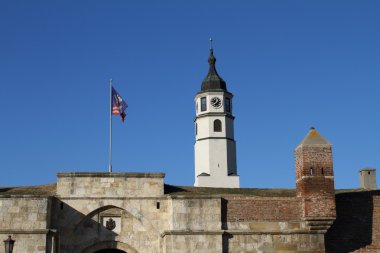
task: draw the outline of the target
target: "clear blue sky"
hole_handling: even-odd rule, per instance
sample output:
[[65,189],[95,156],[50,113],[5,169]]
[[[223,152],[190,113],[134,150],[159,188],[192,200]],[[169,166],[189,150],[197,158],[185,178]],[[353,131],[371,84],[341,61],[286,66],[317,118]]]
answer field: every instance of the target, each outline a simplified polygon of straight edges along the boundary
[[359,185],[358,170],[367,166],[380,168],[380,1],[142,1],[32,1],[0,1],[0,103],[1,113],[0,136],[0,186],[35,185],[55,182],[57,172],[89,171],[107,171],[109,118],[109,79],[113,78],[115,87],[129,104],[125,124],[114,116],[114,172],[166,172],[166,183],[178,185],[192,185],[194,180],[194,97],[207,73],[208,39],[213,36],[218,73],[226,80],[229,90],[234,94],[235,134],[237,145],[238,170],[242,187],[279,188],[295,188],[295,179],[293,151],[312,125],[333,144],[333,152],[336,188],[353,188]]

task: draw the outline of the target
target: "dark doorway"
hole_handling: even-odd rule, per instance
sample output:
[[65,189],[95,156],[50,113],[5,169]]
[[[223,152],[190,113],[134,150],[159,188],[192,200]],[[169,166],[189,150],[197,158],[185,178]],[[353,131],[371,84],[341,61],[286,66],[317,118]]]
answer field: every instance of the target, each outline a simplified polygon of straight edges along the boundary
[[103,249],[105,250],[101,250],[94,253],[126,253],[126,252],[121,250],[115,249]]

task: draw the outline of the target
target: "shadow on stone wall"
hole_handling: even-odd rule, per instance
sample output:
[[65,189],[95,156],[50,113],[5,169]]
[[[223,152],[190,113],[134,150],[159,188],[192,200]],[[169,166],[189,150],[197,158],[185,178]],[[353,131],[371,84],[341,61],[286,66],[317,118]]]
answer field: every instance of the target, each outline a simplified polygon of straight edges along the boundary
[[117,235],[116,233],[108,229],[100,223],[99,214],[103,211],[114,207],[110,206],[95,210],[88,215],[85,215],[77,210],[68,205],[64,202],[54,197],[52,205],[53,207],[52,212],[51,223],[53,228],[58,230],[59,235],[57,243],[57,247],[59,244],[59,252],[66,253],[80,253],[86,248],[103,241],[114,241]]
[[373,209],[373,195],[380,195],[380,191],[369,191],[365,192],[355,192],[336,194],[336,203],[337,219],[325,235],[326,253],[345,253],[354,251],[371,244],[372,242],[372,231]]
[[230,251],[229,249],[230,239],[234,238],[232,237],[234,236],[228,233],[224,233],[222,236],[222,252],[225,253],[229,253]]
[[[224,230],[228,230],[227,219],[227,208],[228,200],[221,198],[221,219],[222,229]],[[222,236],[222,252],[224,253],[228,253],[229,251],[229,241],[232,237],[232,235],[228,233],[224,233]]]
[[227,219],[227,208],[228,200],[227,200],[223,198],[221,200],[221,217],[222,229],[227,230],[228,230]]

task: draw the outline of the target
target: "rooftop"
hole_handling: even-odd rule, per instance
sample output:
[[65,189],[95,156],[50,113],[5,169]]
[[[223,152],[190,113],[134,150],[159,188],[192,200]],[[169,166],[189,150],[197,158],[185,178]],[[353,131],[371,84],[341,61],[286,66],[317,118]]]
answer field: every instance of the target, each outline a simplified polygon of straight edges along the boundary
[[211,47],[210,52],[210,54],[208,59],[209,65],[209,71],[207,75],[203,81],[201,86],[201,90],[202,92],[209,91],[227,91],[226,82],[221,78],[217,72],[215,65],[216,59],[213,54],[213,50]]
[[323,145],[330,145],[331,147],[331,143],[329,141],[319,134],[319,132],[313,127],[311,127],[309,132],[308,133],[298,146],[304,146]]
[[[220,196],[227,195],[252,196],[271,197],[296,197],[295,189],[266,188],[258,189],[260,188],[215,188],[203,187],[181,186],[177,186],[169,185],[165,184],[164,189],[165,195],[172,196],[195,196],[216,195]],[[14,187],[4,187],[0,188],[0,197],[24,196],[41,197],[56,196],[56,184],[49,184],[47,185],[32,186]],[[357,189],[341,189],[335,190],[336,194],[343,194],[357,192],[367,192],[370,190],[364,189],[359,188]]]

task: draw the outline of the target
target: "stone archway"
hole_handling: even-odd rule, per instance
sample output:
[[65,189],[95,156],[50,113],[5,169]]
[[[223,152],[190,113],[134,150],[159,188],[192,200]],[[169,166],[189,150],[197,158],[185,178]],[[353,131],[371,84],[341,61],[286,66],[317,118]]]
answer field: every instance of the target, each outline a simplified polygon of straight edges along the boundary
[[85,249],[80,253],[138,253],[136,250],[127,244],[117,241],[103,241],[105,242],[100,242],[93,245]]
[[105,249],[103,250],[97,251],[94,253],[128,253],[126,252],[121,250],[115,249]]

